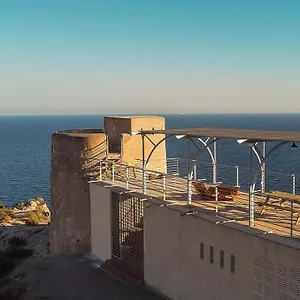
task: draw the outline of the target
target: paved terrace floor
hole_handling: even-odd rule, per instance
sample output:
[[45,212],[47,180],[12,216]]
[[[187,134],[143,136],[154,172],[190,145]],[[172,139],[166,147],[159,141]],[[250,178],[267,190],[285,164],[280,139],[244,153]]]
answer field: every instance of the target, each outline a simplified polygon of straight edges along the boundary
[[[290,237],[291,233],[291,216],[290,212],[270,207],[266,207],[264,214],[260,215],[261,208],[257,203],[262,202],[266,199],[261,196],[255,195],[255,224],[254,228],[267,232],[273,233],[280,236],[286,237]],[[239,192],[238,198],[234,201],[230,200],[222,201],[218,201],[218,216],[229,220],[233,220],[244,225],[248,225],[249,220],[248,213],[248,193],[244,192]],[[187,192],[187,180],[181,177],[173,176],[166,178],[166,201],[172,203],[177,203],[178,205],[187,206],[187,201],[188,197]],[[214,199],[205,199],[200,197],[192,186],[192,209],[200,209],[206,213],[216,215],[216,203]],[[147,180],[147,184],[146,195],[161,199],[163,199],[163,178],[157,178],[159,179]],[[133,191],[142,192],[142,182],[141,178],[133,178],[129,180],[128,188]],[[293,238],[300,240],[300,222],[295,226],[295,222],[298,214],[294,214]],[[127,188],[127,183],[120,178],[114,180],[114,185]],[[111,179],[103,178],[104,182],[112,183]],[[300,209],[300,207],[295,204],[293,209]]]

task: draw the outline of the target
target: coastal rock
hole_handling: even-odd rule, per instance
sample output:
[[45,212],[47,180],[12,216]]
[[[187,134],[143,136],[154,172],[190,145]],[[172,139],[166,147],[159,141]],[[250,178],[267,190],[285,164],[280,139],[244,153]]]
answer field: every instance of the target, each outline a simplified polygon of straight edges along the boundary
[[44,212],[45,216],[50,216],[50,211],[45,201],[42,197],[36,197],[38,198],[28,200],[28,201],[19,203],[14,207],[20,210],[31,210],[29,211],[39,210]]
[[3,222],[10,222],[14,217],[15,219],[15,214],[13,210],[10,209],[5,207],[1,202],[0,205],[0,223]]
[[32,259],[48,257],[50,255],[49,242],[49,232],[50,212],[44,199],[39,197],[18,204],[14,207],[10,208],[0,204],[0,299],[18,299],[15,293],[18,292],[16,288],[10,288],[12,283],[20,281],[26,274],[21,273],[17,270],[24,262]]
[[38,198],[27,200],[29,201],[19,203],[15,206],[14,210],[19,212],[20,216],[21,215],[23,211],[23,219],[27,225],[44,225],[49,223],[50,221],[50,211],[44,199],[40,197],[36,197]]
[[51,215],[48,207],[44,199],[40,197],[36,197],[38,198],[28,200],[28,201],[18,203],[12,208],[6,207],[2,204],[0,204],[0,226],[25,225],[23,224],[30,225],[45,225],[49,223]]

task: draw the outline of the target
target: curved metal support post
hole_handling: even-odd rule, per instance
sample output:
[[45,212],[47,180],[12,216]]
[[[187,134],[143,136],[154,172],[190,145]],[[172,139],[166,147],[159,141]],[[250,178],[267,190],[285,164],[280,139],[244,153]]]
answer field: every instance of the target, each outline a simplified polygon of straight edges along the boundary
[[166,136],[157,143],[150,152],[145,162],[144,161],[144,166],[146,169],[148,162],[149,164],[149,161],[154,152],[159,145],[167,139],[172,136],[174,135],[168,135]]
[[258,148],[257,149],[257,144],[255,144],[255,145],[251,147],[251,148],[255,154],[258,160],[259,164],[263,163],[262,162],[263,157],[262,156]]
[[[263,166],[261,165],[265,163],[267,159],[270,155],[272,153],[277,149],[285,144],[290,143],[286,141],[282,141],[284,142],[281,142],[273,147],[265,156],[261,161],[260,164],[260,168]],[[253,175],[254,180],[253,181],[254,187],[255,189],[256,180],[259,174],[260,170],[257,170],[254,176]]]
[[210,144],[211,144],[215,141],[211,141],[210,143],[207,143],[208,140],[204,141],[202,138],[198,138],[199,141],[204,145],[204,149],[203,149],[204,151],[205,147],[208,152],[211,158],[213,164],[217,163],[216,162],[214,158],[214,156],[210,148],[209,149]]
[[[261,172],[261,189],[263,193],[265,190],[265,163],[262,163],[262,161],[266,155],[265,152],[262,155],[257,146],[257,143],[255,143],[251,148],[255,154],[259,163]],[[265,150],[265,147],[264,148]]]
[[[261,170],[262,166],[266,161],[270,155],[271,154],[277,149],[285,144],[290,143],[287,141],[283,141],[273,147],[265,156],[261,161],[259,167],[261,168],[255,172],[253,177],[252,176],[250,177],[249,194],[249,225],[252,226],[254,225],[254,197],[256,182],[257,179]],[[251,169],[251,164],[250,167]]]
[[[266,156],[266,152],[265,142],[263,142],[263,153],[261,153],[258,147],[257,148],[258,142],[250,143],[247,142],[247,140],[241,140],[237,142],[239,143],[243,143],[246,142],[254,153],[255,154],[259,164],[261,173],[261,189],[263,193],[265,190],[265,162],[263,162],[263,161]],[[252,161],[252,158],[251,159]]]
[[[204,145],[204,149],[202,150],[206,149],[208,152],[211,158],[213,167],[213,183],[216,183],[217,179],[217,175],[216,154],[216,141],[219,139],[214,138],[213,140],[208,143],[209,139],[209,137],[205,142],[202,138],[198,138],[199,141]],[[209,149],[210,144],[213,144],[214,146],[214,153],[212,152],[210,148]],[[198,157],[197,161],[199,159]]]

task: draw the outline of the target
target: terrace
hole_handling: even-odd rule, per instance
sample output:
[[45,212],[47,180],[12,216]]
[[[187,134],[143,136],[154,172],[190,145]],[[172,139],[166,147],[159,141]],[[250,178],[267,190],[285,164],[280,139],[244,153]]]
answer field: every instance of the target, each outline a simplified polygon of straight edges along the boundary
[[[297,240],[300,238],[300,224],[298,220],[300,209],[300,197],[296,193],[296,181],[297,175],[280,172],[268,172],[266,177],[266,160],[268,155],[284,144],[300,141],[300,133],[290,132],[277,132],[213,129],[189,129],[191,130],[147,131],[132,134],[141,134],[142,140],[151,138],[153,134],[166,134],[165,139],[171,136],[181,139],[185,138],[188,142],[188,150],[193,143],[201,151],[207,151],[211,159],[211,163],[191,159],[189,153],[187,158],[169,158],[160,164],[166,165],[166,172],[155,171],[147,169],[147,164],[159,143],[154,146],[147,158],[143,150],[143,159],[135,159],[135,165],[128,165],[104,160],[100,162],[100,181],[106,182],[108,186],[119,186],[127,189],[128,191],[142,193],[146,199],[155,198],[164,201],[166,206],[183,206],[189,209],[186,214],[195,214],[200,211],[216,216],[218,222],[236,222],[260,230],[266,234],[272,234]],[[250,150],[250,159],[248,167],[233,165],[217,164],[216,155],[216,142],[222,138],[234,138],[240,143],[246,143]],[[266,188],[270,182],[285,182],[286,189],[284,194],[269,194]],[[227,187],[238,187],[237,197],[222,197],[221,191],[225,182]],[[198,192],[196,188],[197,184],[203,183],[210,192],[210,196]],[[269,152],[266,152],[266,142],[275,143]],[[257,158],[259,165],[254,166],[253,152]],[[195,139],[199,140],[202,148],[195,144]],[[261,148],[257,147],[260,142]],[[204,178],[202,174],[208,175]],[[213,137],[203,139],[203,137]]]

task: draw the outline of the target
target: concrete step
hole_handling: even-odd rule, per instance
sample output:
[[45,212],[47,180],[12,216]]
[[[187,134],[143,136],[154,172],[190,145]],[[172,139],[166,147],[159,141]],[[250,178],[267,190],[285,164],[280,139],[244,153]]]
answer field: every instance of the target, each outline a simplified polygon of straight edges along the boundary
[[112,259],[105,261],[105,262],[101,267],[103,271],[104,271],[124,284],[131,287],[135,287],[140,285],[143,284],[143,279],[142,277],[135,274],[131,271],[126,266],[122,261],[117,259],[118,258],[112,258]]

